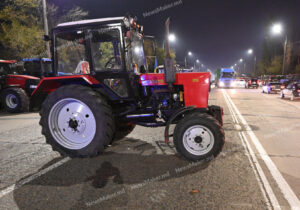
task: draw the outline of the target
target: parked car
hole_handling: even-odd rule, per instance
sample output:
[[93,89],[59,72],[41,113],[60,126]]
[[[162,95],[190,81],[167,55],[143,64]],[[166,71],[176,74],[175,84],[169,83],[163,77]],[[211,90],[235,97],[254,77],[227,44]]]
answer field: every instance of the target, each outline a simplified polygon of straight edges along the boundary
[[245,83],[245,88],[258,88],[259,84],[258,81],[259,80],[254,78],[249,80],[248,80],[246,84]]
[[289,84],[286,88],[282,89],[280,95],[281,99],[288,97],[292,100],[292,101],[296,99],[294,98],[299,98],[300,96],[300,82],[293,82]]
[[243,88],[246,86],[246,82],[245,79],[236,79],[234,83],[234,87],[240,88],[238,87]]
[[270,82],[266,83],[262,88],[262,93],[266,93],[268,94],[273,93],[277,93],[281,91],[281,83],[279,82]]

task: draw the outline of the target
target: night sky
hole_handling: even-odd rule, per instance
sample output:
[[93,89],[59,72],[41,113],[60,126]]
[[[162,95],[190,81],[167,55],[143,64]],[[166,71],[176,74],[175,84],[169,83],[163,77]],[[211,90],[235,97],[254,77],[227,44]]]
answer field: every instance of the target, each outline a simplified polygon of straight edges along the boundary
[[[300,0],[198,0],[181,0],[182,3],[152,16],[144,18],[143,14],[177,1],[175,0],[162,1],[158,0],[143,1],[139,0],[77,0],[50,0],[58,4],[61,10],[77,5],[81,7],[85,10],[89,11],[89,18],[96,18],[122,16],[129,13],[138,17],[138,22],[144,26],[145,35],[155,35],[159,42],[163,39],[164,33],[164,23],[167,17],[171,16],[171,32],[175,33],[177,38],[176,45],[177,61],[183,61],[184,57],[188,51],[194,52],[194,58],[197,58],[209,68],[214,69],[222,67],[229,67],[242,57],[247,58],[246,49],[253,48],[259,58],[261,54],[262,43],[265,37],[269,36],[269,27],[272,22],[278,21],[288,27],[292,20],[296,23],[295,28],[300,29]],[[277,37],[279,43],[284,37]]]

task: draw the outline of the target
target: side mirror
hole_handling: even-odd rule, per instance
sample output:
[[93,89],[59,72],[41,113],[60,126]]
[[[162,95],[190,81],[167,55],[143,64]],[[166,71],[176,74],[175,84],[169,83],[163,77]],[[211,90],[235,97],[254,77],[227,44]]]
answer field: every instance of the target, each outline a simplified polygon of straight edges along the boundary
[[46,41],[50,41],[51,39],[49,35],[43,35],[43,40]]

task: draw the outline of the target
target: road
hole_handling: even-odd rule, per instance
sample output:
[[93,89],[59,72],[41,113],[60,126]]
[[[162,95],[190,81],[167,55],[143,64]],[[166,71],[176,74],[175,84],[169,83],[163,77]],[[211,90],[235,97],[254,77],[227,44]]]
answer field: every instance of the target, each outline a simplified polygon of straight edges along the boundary
[[0,209],[158,209],[295,209],[300,208],[299,202],[300,196],[300,137],[300,101],[281,100],[278,95],[264,95],[258,90],[234,89],[213,89],[210,95],[210,104],[221,105],[224,109],[224,126],[226,137],[226,143],[221,154],[214,160],[196,163],[189,163],[177,154],[172,144],[166,145],[163,141],[163,128],[149,128],[137,127],[129,136],[107,148],[104,154],[98,157],[90,159],[72,159],[61,157],[48,146],[40,132],[38,113],[11,115],[0,113]]

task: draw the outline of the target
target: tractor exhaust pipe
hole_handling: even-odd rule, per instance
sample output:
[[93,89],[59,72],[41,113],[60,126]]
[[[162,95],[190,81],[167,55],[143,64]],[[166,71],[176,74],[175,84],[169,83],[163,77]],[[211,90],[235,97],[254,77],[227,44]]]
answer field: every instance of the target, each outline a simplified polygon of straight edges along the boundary
[[175,75],[176,72],[174,64],[175,64],[174,59],[171,58],[170,51],[169,35],[170,18],[168,18],[165,23],[166,33],[165,41],[166,45],[165,44],[166,53],[166,57],[164,62],[165,74],[165,82],[168,83],[170,89],[172,89],[173,85],[173,82],[174,84],[176,80]]

